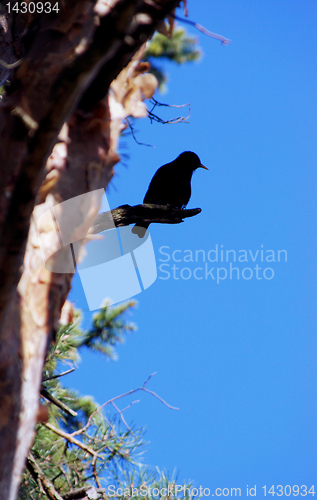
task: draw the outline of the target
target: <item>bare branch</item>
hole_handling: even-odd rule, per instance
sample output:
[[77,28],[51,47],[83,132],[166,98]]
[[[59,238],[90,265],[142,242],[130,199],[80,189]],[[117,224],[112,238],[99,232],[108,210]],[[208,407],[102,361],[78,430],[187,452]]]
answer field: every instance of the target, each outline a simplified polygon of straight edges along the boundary
[[150,374],[143,384],[143,387],[147,386],[146,385],[150,380],[153,376],[157,374],[157,372],[152,372],[154,373]]
[[173,15],[174,18],[182,22],[189,24],[193,26],[198,30],[209,37],[219,40],[224,45],[231,43],[231,40],[226,38],[221,35],[216,34],[208,30],[200,24],[190,20],[182,18],[176,15]]
[[[123,422],[127,428],[131,433],[133,436],[133,433],[131,429],[127,423],[123,415],[123,411],[125,410],[120,410],[113,401],[111,403],[112,405],[119,414]],[[130,404],[129,406],[131,406]]]
[[155,393],[145,388],[145,385],[155,373],[152,373],[144,383],[143,386],[129,391],[121,395],[115,397],[110,400],[109,400],[102,405],[100,407],[95,413],[107,405],[114,402],[114,401],[122,398],[132,394],[141,390],[146,390],[144,391],[149,392],[162,402],[168,407],[174,410],[179,410],[179,408],[173,407],[167,403]]
[[[114,405],[114,401],[115,401],[139,391],[144,391],[149,393],[155,397],[164,404],[164,405],[173,410],[179,410],[179,408],[170,405],[153,391],[148,390],[145,386],[148,382],[156,373],[155,371],[148,377],[141,387],[131,390],[123,394],[116,396],[109,400],[104,403],[91,414],[87,422],[87,424],[80,429],[72,433],[71,437],[77,435],[84,433],[89,427],[94,416],[99,413],[101,409],[110,404]],[[122,412],[130,406],[139,401],[135,401],[127,407],[121,411]],[[118,409],[119,413],[120,413],[120,410]]]
[[171,406],[162,399],[162,398],[152,391],[149,390],[145,387],[146,385],[153,376],[156,375],[157,372],[153,372],[153,373],[149,375],[149,376],[144,383],[142,388],[144,391],[149,393],[155,396],[156,397],[164,404],[168,407],[174,410],[179,410],[179,408],[173,407]]
[[179,209],[166,205],[143,204],[135,206],[123,205],[106,213],[99,214],[89,232],[95,234],[113,228],[113,222],[116,227],[126,226],[130,224],[147,223],[158,223],[177,224],[183,222],[183,219],[197,215],[201,212],[201,208],[189,209]]
[[10,64],[6,62],[1,59],[0,60],[0,65],[9,70],[14,69],[21,65],[22,61],[22,59],[19,59],[19,60],[15,62]]
[[132,401],[131,403],[121,410],[121,412],[124,412],[125,411],[135,404],[139,403],[141,401],[139,400],[134,400],[136,401]]
[[185,117],[180,116],[169,120],[164,120],[157,115],[153,113],[154,110],[157,106],[160,107],[183,108],[184,107],[190,106],[190,104],[176,105],[172,105],[158,102],[156,99],[152,98],[150,102],[153,104],[152,108],[148,111],[148,115],[150,119],[151,122],[154,121],[164,124],[184,123],[188,123],[188,121],[187,121],[190,116],[191,111],[189,107],[189,112],[187,116]]
[[134,130],[128,118],[126,118],[126,121],[129,127],[133,138],[138,145],[140,145],[154,148],[155,150],[155,146],[151,145],[152,144],[143,143],[138,141],[135,135]]
[[154,104],[154,108],[155,106],[164,107],[181,108],[185,107],[190,106],[190,103],[182,104],[183,105],[178,105],[172,104],[162,103],[158,101],[154,98],[152,97],[150,101],[150,102]]
[[174,407],[168,404],[167,402],[154,392],[144,387],[143,386],[142,390],[154,396],[166,406],[171,409],[174,410],[179,410],[179,408],[178,407]]
[[92,461],[93,472],[93,476],[98,487],[99,488],[101,488],[101,484],[99,479],[96,467],[96,457],[94,457]]

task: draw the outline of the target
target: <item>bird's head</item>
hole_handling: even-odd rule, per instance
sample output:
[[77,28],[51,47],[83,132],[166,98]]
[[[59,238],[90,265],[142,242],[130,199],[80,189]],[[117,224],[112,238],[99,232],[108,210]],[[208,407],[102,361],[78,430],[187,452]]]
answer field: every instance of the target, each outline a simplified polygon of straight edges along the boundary
[[178,156],[177,160],[181,163],[187,168],[193,171],[197,169],[198,168],[202,168],[208,170],[208,168],[201,164],[201,161],[198,155],[193,152],[189,151],[185,151]]

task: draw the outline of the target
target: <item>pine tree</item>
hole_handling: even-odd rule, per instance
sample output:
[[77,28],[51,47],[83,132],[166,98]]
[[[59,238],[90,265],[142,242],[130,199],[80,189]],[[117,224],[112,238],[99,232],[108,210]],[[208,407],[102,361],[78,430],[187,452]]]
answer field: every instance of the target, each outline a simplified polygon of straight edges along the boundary
[[[36,437],[27,459],[27,465],[18,495],[18,500],[67,500],[85,498],[103,499],[108,497],[108,489],[110,485],[120,493],[116,496],[123,499],[127,494],[139,498],[151,498],[151,490],[157,488],[159,492],[165,493],[164,487],[172,493],[176,478],[158,470],[150,470],[139,465],[144,446],[143,429],[136,426],[130,426],[116,403],[118,399],[124,398],[125,395],[118,396],[99,406],[91,396],[84,396],[62,384],[67,380],[66,376],[80,360],[80,349],[85,346],[89,349],[98,351],[108,358],[115,359],[116,354],[114,348],[118,342],[122,342],[126,334],[135,330],[135,325],[126,321],[123,316],[135,305],[133,301],[114,307],[106,306],[93,316],[92,327],[87,331],[83,331],[80,326],[81,316],[77,310],[72,324],[61,326],[58,332],[56,342],[52,345],[43,370],[42,405],[48,406],[48,420],[37,425]],[[146,389],[145,385],[126,394]],[[62,370],[66,365],[67,369],[63,376]],[[164,494],[159,494],[156,498],[162,498]]]
[[169,37],[160,32],[156,32],[145,53],[145,59],[151,63],[151,72],[155,75],[159,82],[159,87],[161,91],[165,91],[165,86],[168,76],[165,68],[160,66],[158,62],[166,59],[177,64],[185,64],[183,63],[198,61],[202,54],[201,50],[198,45],[198,41],[196,37],[190,36],[183,27],[177,26],[172,30]]

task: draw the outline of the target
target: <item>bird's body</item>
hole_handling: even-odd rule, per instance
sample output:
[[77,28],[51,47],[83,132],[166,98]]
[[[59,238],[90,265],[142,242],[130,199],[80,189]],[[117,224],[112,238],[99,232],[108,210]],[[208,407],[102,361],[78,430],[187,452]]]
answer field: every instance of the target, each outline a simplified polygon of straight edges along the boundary
[[143,203],[166,205],[172,205],[178,208],[186,206],[189,201],[191,194],[191,181],[193,170],[181,169],[179,165],[172,162],[159,168],[153,177],[143,201]]
[[[191,180],[193,172],[199,167],[208,169],[201,164],[200,158],[195,153],[187,151],[180,154],[175,160],[160,167],[153,176],[143,201],[143,203],[147,204],[170,205],[176,208],[185,208],[189,201],[191,196]],[[131,232],[143,237],[149,224],[135,225]]]

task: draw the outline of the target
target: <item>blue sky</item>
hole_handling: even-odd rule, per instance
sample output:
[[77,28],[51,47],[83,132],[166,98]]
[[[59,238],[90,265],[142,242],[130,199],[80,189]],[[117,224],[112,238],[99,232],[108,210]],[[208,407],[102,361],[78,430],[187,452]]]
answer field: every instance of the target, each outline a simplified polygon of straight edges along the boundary
[[[148,386],[180,411],[171,411],[147,394],[140,395],[141,402],[126,413],[126,418],[147,429],[146,438],[149,442],[143,462],[170,471],[179,469],[179,480],[192,479],[195,485],[210,489],[240,487],[246,499],[246,486],[257,486],[257,497],[263,497],[263,485],[313,485],[316,477],[317,456],[316,325],[316,162],[317,109],[316,86],[317,4],[311,0],[295,1],[200,0],[189,2],[189,18],[233,41],[226,47],[189,27],[189,32],[198,37],[204,54],[201,62],[180,66],[164,63],[169,75],[168,92],[156,99],[171,104],[191,103],[190,124],[161,125],[138,119],[135,125],[138,140],[156,146],[152,148],[137,145],[131,137],[124,138],[127,168],[120,163],[107,194],[111,207],[139,204],[156,169],[185,150],[195,151],[210,171],[198,170],[192,179],[192,197],[187,208],[201,207],[203,213],[178,225],[151,225],[150,230],[158,268],[158,278],[154,284],[136,297],[138,305],[129,319],[139,327],[118,349],[118,362],[106,362],[101,356],[83,351],[80,367],[68,377],[67,383],[85,394],[92,394],[99,403],[142,384],[151,372],[158,372]],[[216,250],[258,252],[257,262],[233,262],[240,272],[240,279],[229,279],[230,262],[173,262],[172,252],[179,259],[191,252]],[[266,250],[287,250],[287,261],[265,262]],[[205,273],[206,269],[224,267],[229,276],[218,283]],[[76,278],[71,297],[78,307],[82,306],[80,284]],[[160,267],[167,258],[162,252],[170,256],[164,271],[172,272],[172,264],[178,267],[177,275],[168,279]],[[242,277],[243,268],[253,268],[253,277],[247,280]],[[266,267],[273,270],[273,279],[265,279],[261,274]],[[262,269],[257,280],[254,269],[256,263]],[[85,311],[85,323],[91,316]],[[259,261],[263,249],[264,262]]]

